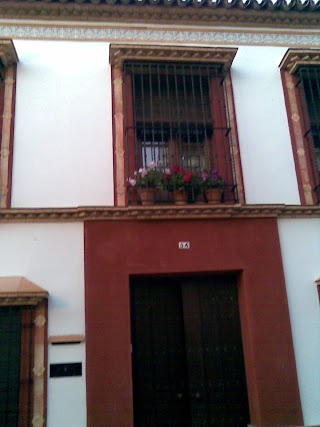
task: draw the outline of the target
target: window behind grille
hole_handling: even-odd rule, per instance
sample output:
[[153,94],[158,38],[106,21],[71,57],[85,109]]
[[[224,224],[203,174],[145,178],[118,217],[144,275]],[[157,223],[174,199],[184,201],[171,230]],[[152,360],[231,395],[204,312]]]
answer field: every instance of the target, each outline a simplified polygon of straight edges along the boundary
[[163,169],[177,165],[184,169],[196,172],[206,170],[217,170],[228,184],[233,185],[232,162],[229,141],[229,130],[223,86],[223,71],[221,65],[211,64],[125,62],[124,67],[124,94],[126,108],[125,125],[127,161],[127,173],[129,177],[139,168],[148,166],[151,162],[155,162],[159,168]]
[[297,74],[299,78],[298,86],[299,90],[301,108],[303,112],[304,126],[305,131],[304,135],[307,149],[307,155],[309,159],[310,167],[313,179],[314,190],[317,196],[317,202],[320,203],[320,122],[320,67],[299,67]]

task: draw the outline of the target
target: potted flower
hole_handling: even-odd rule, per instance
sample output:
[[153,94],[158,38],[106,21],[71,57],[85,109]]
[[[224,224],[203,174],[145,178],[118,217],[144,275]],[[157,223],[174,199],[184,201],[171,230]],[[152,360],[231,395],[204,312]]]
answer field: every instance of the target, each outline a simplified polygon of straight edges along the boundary
[[187,188],[190,184],[192,180],[192,172],[181,169],[178,165],[174,165],[173,167],[166,171],[165,175],[165,179],[167,183],[169,191],[173,192],[175,204],[183,204],[187,203],[188,194],[187,192]]
[[140,200],[142,205],[150,205],[154,204],[155,198],[155,190],[160,184],[162,176],[161,172],[157,170],[155,162],[151,162],[148,167],[144,168],[140,168],[139,170],[135,172],[135,178],[136,184],[138,191]]
[[215,204],[220,203],[223,195],[224,183],[224,182],[221,176],[219,175],[217,170],[213,170],[210,175],[210,173],[203,172],[202,174],[203,186],[205,193],[206,198],[208,203],[211,204]]
[[168,203],[172,202],[172,193],[173,192],[169,191],[170,169],[166,168],[158,170],[158,176],[156,188],[156,203]]

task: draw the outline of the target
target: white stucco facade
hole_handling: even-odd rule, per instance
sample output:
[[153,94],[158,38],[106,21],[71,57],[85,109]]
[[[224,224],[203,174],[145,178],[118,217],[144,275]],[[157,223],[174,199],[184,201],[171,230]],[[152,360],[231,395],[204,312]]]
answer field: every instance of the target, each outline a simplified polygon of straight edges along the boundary
[[[84,269],[83,224],[79,223],[67,224],[38,224],[0,224],[0,276],[23,276],[49,292],[48,317],[48,335],[85,334],[84,299]],[[82,377],[48,378],[48,397],[47,401],[48,415],[48,427],[66,426],[71,427],[84,427],[86,423],[85,361],[85,343],[68,345],[48,346],[48,372],[50,363],[82,362]]]
[[100,205],[113,205],[113,164],[112,141],[111,86],[108,43],[53,41],[28,41],[16,40],[15,45],[19,59],[17,70],[17,86],[14,139],[14,150],[12,200],[12,207],[50,207]]
[[320,408],[319,404],[320,398],[320,335],[319,331],[320,319],[319,301],[315,281],[320,275],[320,219],[279,219],[278,225],[287,292],[294,346],[299,384],[302,407],[305,425],[320,425]]
[[239,48],[231,69],[234,94],[242,168],[246,198],[246,203],[272,203],[299,204],[300,202],[286,111],[280,74],[279,65],[287,49],[282,47],[248,46]]

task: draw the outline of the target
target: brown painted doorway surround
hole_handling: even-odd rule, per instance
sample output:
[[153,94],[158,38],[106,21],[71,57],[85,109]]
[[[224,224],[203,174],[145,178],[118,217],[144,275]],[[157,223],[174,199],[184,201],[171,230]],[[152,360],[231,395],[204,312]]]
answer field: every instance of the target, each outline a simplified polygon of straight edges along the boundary
[[165,427],[169,426],[192,427],[204,426],[227,427],[246,427],[249,423],[249,415],[238,304],[236,277],[220,276],[181,278],[135,278],[130,280],[132,347],[134,421],[135,427]]

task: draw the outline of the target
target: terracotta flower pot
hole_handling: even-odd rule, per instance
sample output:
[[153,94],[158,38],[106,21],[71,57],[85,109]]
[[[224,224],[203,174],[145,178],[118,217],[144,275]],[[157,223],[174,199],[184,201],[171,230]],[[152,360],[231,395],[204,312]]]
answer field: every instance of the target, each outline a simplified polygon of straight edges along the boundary
[[222,194],[223,190],[220,188],[210,188],[205,190],[205,193],[208,204],[219,204],[221,201]]
[[187,204],[187,193],[184,189],[182,190],[175,190],[174,193],[174,203],[177,205],[182,205]]
[[147,188],[140,188],[139,193],[139,198],[141,202],[142,205],[145,206],[154,205],[155,199],[155,189],[151,187]]

